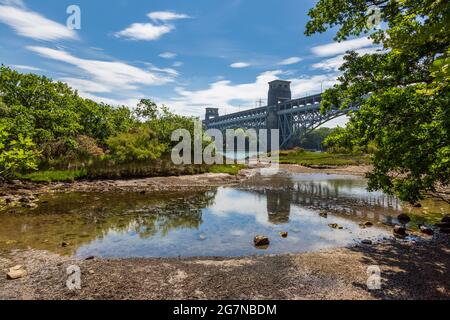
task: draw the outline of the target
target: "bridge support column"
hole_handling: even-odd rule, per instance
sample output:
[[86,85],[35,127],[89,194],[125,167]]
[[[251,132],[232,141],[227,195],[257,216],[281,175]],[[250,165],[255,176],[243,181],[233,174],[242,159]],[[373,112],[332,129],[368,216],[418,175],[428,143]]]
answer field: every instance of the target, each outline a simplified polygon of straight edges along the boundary
[[[268,150],[269,152],[273,150],[272,143],[271,145],[272,138],[272,134],[271,130],[277,129],[277,130],[281,129],[279,127],[278,114],[277,115],[278,110],[278,106],[270,106],[268,107],[267,108],[266,125],[268,136],[267,135]],[[277,151],[279,150],[275,150],[273,151]]]

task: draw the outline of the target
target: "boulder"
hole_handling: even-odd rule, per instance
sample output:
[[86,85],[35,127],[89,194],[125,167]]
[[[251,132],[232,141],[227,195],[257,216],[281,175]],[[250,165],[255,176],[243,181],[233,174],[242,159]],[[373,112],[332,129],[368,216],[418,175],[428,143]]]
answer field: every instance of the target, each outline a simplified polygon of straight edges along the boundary
[[327,225],[331,228],[336,229],[340,229],[340,230],[344,228],[336,223],[332,223],[332,224]]
[[369,227],[372,227],[373,225],[373,223],[369,221],[367,221],[362,223],[358,226],[367,228]]
[[323,218],[327,218],[328,217],[328,213],[326,212],[321,212],[320,211],[319,216]]
[[14,280],[19,279],[26,276],[27,275],[27,271],[21,265],[17,265],[17,266],[10,268],[8,273],[7,274],[7,279],[10,280]]
[[446,229],[450,228],[450,222],[439,222],[441,223],[437,223],[435,226],[441,229]]
[[399,215],[398,216],[397,218],[400,223],[405,224],[410,222],[411,220],[411,219],[407,214],[403,213]]
[[288,232],[281,232],[279,233],[282,238],[287,238],[288,236]]
[[432,229],[429,227],[422,225],[419,226],[420,231],[424,234],[431,235],[435,234],[434,233],[433,229]]
[[450,223],[450,215],[448,214],[447,214],[442,218],[441,222],[444,223]]
[[372,241],[368,239],[365,239],[360,242],[363,244],[367,245],[371,245],[374,243]]
[[24,203],[23,202],[22,207],[26,208],[31,209],[38,207],[38,205],[34,203],[30,202],[28,203]]
[[398,225],[396,225],[393,230],[394,235],[400,237],[405,237],[407,235],[406,230],[406,228],[402,226]]
[[254,245],[257,247],[267,246],[270,245],[270,241],[268,237],[266,236],[260,235],[256,235],[254,239]]

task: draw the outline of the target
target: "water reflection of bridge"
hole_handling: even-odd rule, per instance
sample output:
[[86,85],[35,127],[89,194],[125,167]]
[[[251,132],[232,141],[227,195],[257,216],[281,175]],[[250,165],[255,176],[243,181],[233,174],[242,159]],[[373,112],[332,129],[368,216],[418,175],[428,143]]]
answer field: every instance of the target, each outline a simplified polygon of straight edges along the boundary
[[279,179],[271,180],[272,184],[268,187],[254,187],[245,190],[250,192],[259,194],[267,199],[267,211],[270,223],[281,224],[288,223],[292,206],[296,206],[308,208],[316,210],[325,210],[331,213],[341,214],[345,214],[351,217],[361,219],[365,218],[378,221],[385,221],[396,215],[401,208],[401,203],[397,198],[378,192],[370,193],[365,190],[365,185],[359,180],[346,180],[338,179],[334,180],[300,181],[295,181],[287,177]]

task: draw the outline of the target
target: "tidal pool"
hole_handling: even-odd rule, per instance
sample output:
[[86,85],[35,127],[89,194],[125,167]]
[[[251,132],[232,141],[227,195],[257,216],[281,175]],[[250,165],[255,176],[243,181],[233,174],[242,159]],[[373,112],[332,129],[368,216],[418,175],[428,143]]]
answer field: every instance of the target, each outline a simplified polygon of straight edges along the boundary
[[[304,252],[345,246],[357,243],[364,239],[379,240],[391,236],[392,224],[397,222],[395,217],[406,210],[413,217],[412,228],[420,223],[437,221],[448,208],[443,203],[430,202],[421,209],[402,209],[402,203],[395,198],[379,192],[366,192],[366,180],[358,176],[344,175],[279,173],[274,175],[259,174],[237,187],[222,187],[200,192],[130,193],[75,193],[50,195],[42,198],[38,208],[34,209],[16,208],[1,212],[0,235],[0,249],[28,248],[48,250],[56,253],[81,257],[94,256],[109,258],[153,257],[232,256]],[[258,249],[253,246],[254,235],[268,235],[272,244],[266,249]],[[371,220],[373,227],[362,229],[360,223]],[[282,238],[278,233],[288,231],[288,238]],[[338,224],[342,229],[331,228],[329,224]]]

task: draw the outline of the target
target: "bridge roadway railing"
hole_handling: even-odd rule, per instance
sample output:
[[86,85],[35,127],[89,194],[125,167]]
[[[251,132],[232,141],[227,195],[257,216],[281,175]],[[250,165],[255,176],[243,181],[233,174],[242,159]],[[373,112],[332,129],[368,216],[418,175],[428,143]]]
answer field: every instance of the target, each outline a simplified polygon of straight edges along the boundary
[[[247,128],[264,128],[267,115],[267,107],[260,107],[223,116],[222,116],[206,123],[207,128],[214,128],[224,130],[224,129]],[[278,115],[300,112],[300,110],[292,110],[295,109],[302,108],[302,111],[307,112],[311,110],[320,110],[321,94],[306,97],[287,101],[282,103],[278,107]]]

